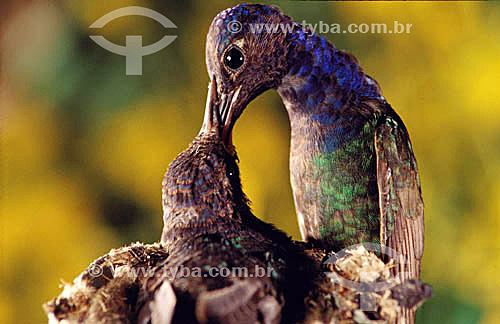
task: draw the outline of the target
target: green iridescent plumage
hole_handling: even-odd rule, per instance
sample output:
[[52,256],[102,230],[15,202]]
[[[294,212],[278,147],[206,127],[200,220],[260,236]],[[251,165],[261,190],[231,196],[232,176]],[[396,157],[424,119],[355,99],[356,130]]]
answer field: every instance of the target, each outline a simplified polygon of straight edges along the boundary
[[[359,137],[350,140],[345,145],[330,153],[319,152],[314,155],[309,163],[311,164],[313,181],[305,184],[306,190],[317,193],[316,196],[310,196],[310,200],[319,201],[322,220],[318,228],[319,234],[318,240],[325,242],[330,246],[336,246],[340,248],[361,242],[377,242],[379,238],[379,228],[378,205],[372,202],[378,198],[375,191],[368,188],[376,185],[376,178],[368,176],[375,167],[374,162],[373,128],[372,123],[368,122]],[[319,192],[313,188],[308,188],[310,184],[316,184],[319,183]],[[353,156],[357,157],[353,161]]]
[[[207,37],[207,65],[209,72],[216,74],[221,95],[238,97],[230,103],[229,113],[239,116],[251,100],[267,89],[277,89],[288,112],[291,128],[290,165],[291,182],[302,238],[320,247],[331,250],[339,250],[356,243],[374,242],[397,252],[395,272],[403,279],[419,277],[424,238],[423,205],[417,168],[408,133],[402,121],[381,93],[377,82],[365,73],[354,56],[338,49],[325,39],[280,12],[278,8],[261,5],[239,5],[224,11]],[[255,32],[250,26],[269,24],[291,27],[273,32]],[[241,66],[227,66],[226,59],[231,57],[236,52]],[[229,28],[237,20],[242,27],[236,31]]]

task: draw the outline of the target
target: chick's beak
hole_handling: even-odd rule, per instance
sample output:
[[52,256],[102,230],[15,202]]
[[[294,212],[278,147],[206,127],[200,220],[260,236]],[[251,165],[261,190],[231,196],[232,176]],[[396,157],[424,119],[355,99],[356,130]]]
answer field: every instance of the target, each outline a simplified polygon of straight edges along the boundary
[[223,93],[219,95],[217,89],[217,83],[214,75],[211,80],[208,91],[206,102],[205,112],[203,124],[200,133],[209,133],[213,131],[217,132],[229,152],[234,152],[234,147],[232,143],[232,130],[235,121],[239,115],[239,108],[238,99],[241,89],[241,85],[228,93]]
[[217,86],[216,81],[214,76],[209,85],[207,97],[203,123],[201,128],[200,133],[209,133],[213,131],[219,132],[220,124],[220,119],[218,106],[219,102],[217,95]]

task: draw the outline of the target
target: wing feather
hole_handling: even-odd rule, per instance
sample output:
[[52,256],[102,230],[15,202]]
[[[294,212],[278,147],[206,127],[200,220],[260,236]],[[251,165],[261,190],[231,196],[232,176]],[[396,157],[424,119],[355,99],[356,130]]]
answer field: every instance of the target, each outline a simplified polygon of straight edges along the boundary
[[[379,124],[375,133],[375,149],[377,157],[377,178],[379,193],[379,201],[381,220],[380,240],[382,244],[396,251],[402,256],[395,260],[396,266],[394,270],[402,280],[419,277],[421,260],[424,246],[424,206],[421,191],[417,165],[408,134],[401,120],[396,116],[388,116]],[[403,261],[403,256],[407,261]]]

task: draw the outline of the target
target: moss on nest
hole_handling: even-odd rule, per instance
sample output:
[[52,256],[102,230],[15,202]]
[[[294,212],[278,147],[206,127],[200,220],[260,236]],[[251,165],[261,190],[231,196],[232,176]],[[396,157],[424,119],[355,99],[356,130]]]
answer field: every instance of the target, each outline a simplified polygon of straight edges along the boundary
[[[391,274],[392,263],[385,263],[373,253],[366,250],[361,244],[357,248],[349,250],[341,257],[334,257],[331,263],[324,261],[330,256],[321,250],[310,250],[306,251],[317,261],[317,267],[311,271],[318,271],[318,281],[310,290],[309,297],[304,301],[304,310],[297,310],[304,312],[304,323],[393,323],[403,308],[415,308],[432,295],[431,287],[415,279],[400,284]],[[149,292],[146,283],[147,274],[164,265],[169,253],[158,243],[150,244],[135,243],[114,250],[96,260],[71,283],[62,283],[63,290],[59,296],[43,305],[50,323],[144,323],[151,318],[151,314],[144,316],[141,309],[145,303],[152,300],[160,289]],[[383,284],[386,289],[364,292],[365,304],[361,308],[359,288],[361,284]],[[163,313],[159,318],[165,318]],[[370,310],[365,310],[368,305]]]

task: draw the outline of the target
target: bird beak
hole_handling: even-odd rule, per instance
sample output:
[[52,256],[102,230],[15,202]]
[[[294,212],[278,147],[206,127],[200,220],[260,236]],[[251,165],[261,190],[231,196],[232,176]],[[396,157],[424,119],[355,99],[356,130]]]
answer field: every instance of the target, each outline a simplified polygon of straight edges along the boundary
[[235,113],[237,100],[240,92],[241,86],[237,88],[232,92],[228,94],[221,94],[220,98],[218,97],[216,77],[213,76],[210,83],[207,95],[204,120],[199,134],[204,133],[216,132],[221,138],[228,152],[234,155],[235,151],[232,142],[232,129],[235,121],[239,115]]
[[221,101],[219,107],[219,112],[221,117],[222,131],[222,137],[225,144],[227,148],[233,149],[232,140],[232,129],[236,120],[240,116],[238,105],[238,99],[240,94],[241,84],[231,92],[221,94]]
[[219,125],[220,119],[219,110],[220,109],[216,108],[218,104],[217,91],[217,86],[215,77],[213,77],[210,82],[207,96],[206,103],[204,118],[203,123],[201,129],[199,133],[204,133],[208,134],[214,130],[217,132],[219,131]]

